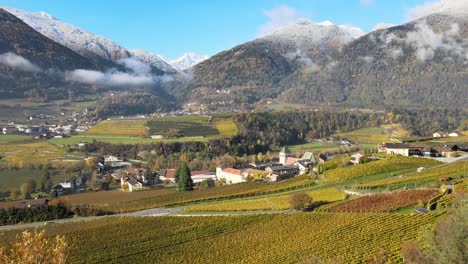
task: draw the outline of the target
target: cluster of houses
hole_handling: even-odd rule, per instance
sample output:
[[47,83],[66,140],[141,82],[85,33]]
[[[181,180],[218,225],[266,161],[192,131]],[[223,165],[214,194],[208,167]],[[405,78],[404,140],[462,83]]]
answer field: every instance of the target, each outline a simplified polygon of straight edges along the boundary
[[308,173],[313,166],[319,163],[324,163],[328,158],[323,154],[316,156],[311,152],[306,152],[299,158],[292,157],[292,153],[287,147],[283,147],[279,154],[279,163],[259,164],[251,164],[250,168],[239,169],[230,167],[226,168],[218,167],[216,170],[216,178],[219,180],[223,180],[227,183],[238,183],[247,181],[251,178],[253,174],[260,172],[267,174],[267,179],[271,181],[279,181],[299,175]]
[[27,135],[32,136],[36,138],[60,138],[74,134],[76,132],[82,132],[88,130],[92,125],[44,125],[40,126],[32,125],[27,125],[10,123],[2,126],[1,134],[8,135],[16,134],[19,135]]
[[461,135],[457,132],[436,132],[434,133],[433,133],[432,137],[434,138],[451,137],[457,137]]
[[[53,123],[55,119],[58,124],[46,125],[19,124],[12,122],[7,122],[4,124],[0,124],[1,133],[5,135],[17,134],[24,135],[29,135],[38,138],[43,138],[62,137],[71,135],[77,132],[87,131],[91,126],[95,124],[95,119],[88,119],[87,114],[87,108],[84,111],[80,112],[73,111],[69,116],[63,112],[59,115],[63,116],[59,118],[55,116],[42,114],[32,115],[26,119],[30,121],[37,119],[54,119],[46,122]],[[31,121],[26,123],[32,123]]]
[[[196,184],[207,180],[216,181],[222,181],[227,184],[232,184],[249,181],[255,173],[261,173],[266,176],[266,180],[271,181],[278,181],[286,179],[309,172],[316,164],[325,162],[328,158],[323,154],[315,155],[311,152],[306,152],[299,158],[292,157],[292,153],[287,147],[283,147],[279,154],[279,162],[260,164],[254,163],[246,168],[217,167],[215,172],[210,172],[209,170],[191,171],[191,175],[192,181]],[[130,168],[131,165],[116,157],[108,156],[104,160],[104,166],[112,168],[118,168],[111,175],[116,179],[120,180],[122,189],[126,191],[136,191],[144,189],[144,186],[154,184],[154,182],[150,182],[145,177],[146,168]],[[156,172],[152,172],[158,177],[159,181],[169,184],[175,184],[175,179],[176,169],[162,169]],[[122,165],[126,165],[123,167],[118,167]]]
[[468,152],[468,143],[455,143],[439,145],[430,146],[426,145],[412,145],[405,143],[386,143],[379,145],[379,152],[381,152],[392,155],[411,156],[434,157],[443,157],[450,158],[455,157],[456,153],[460,151]]

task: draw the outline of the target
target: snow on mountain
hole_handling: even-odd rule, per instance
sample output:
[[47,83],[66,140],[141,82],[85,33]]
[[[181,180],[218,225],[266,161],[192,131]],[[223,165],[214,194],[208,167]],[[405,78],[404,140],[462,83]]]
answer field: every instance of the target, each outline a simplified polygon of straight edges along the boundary
[[343,45],[365,34],[362,30],[351,25],[336,25],[329,21],[318,23],[313,22],[307,19],[302,18],[286,26],[280,28],[260,38],[263,39],[284,42],[294,42],[298,48],[305,48],[313,46],[324,47],[334,47]]
[[44,12],[40,12],[34,13],[4,6],[0,6],[1,7],[17,17],[37,31],[56,42],[61,44],[84,56],[97,56],[103,59],[116,62],[117,60],[130,57],[135,56],[148,63],[164,71],[173,72],[174,70],[170,65],[159,57],[146,51],[131,51],[106,38],[90,32],[70,24],[63,22]]
[[170,64],[175,68],[179,70],[184,70],[189,68],[209,58],[210,57],[206,55],[202,55],[192,52],[188,52],[184,54],[179,58],[171,61],[170,60]]

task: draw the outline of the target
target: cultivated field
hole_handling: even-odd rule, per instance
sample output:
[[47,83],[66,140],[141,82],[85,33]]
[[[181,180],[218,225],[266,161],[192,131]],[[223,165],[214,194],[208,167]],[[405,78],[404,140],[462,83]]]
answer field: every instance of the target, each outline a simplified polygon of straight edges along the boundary
[[208,136],[217,135],[218,131],[210,124],[211,117],[207,116],[182,116],[180,117],[167,117],[159,118],[148,121],[146,125],[149,127],[149,133],[153,135],[156,134],[161,134],[170,129],[176,129],[180,131],[185,137],[191,137]]
[[381,188],[396,189],[406,187],[420,186],[429,184],[434,183],[435,179],[439,179],[443,176],[452,177],[460,177],[468,175],[468,161],[458,162],[440,166],[428,169],[422,172],[414,172],[402,175],[395,177],[391,177],[352,186],[359,189],[376,189]]
[[355,142],[367,144],[379,144],[383,142],[389,142],[394,141],[399,138],[405,137],[410,134],[398,124],[391,125],[383,125],[380,127],[364,128],[349,132],[345,133],[339,133],[335,135],[346,138]]
[[214,125],[215,127],[219,132],[222,136],[229,137],[235,136],[238,132],[238,130],[237,126],[232,119],[233,118],[226,118],[222,119],[216,118],[214,121]]
[[160,139],[144,138],[140,137],[120,136],[82,135],[78,135],[70,137],[55,139],[50,139],[49,142],[58,145],[71,145],[83,142],[91,143],[95,140],[97,141],[110,143],[113,144],[146,144],[162,142],[166,143],[177,142],[205,142],[209,139],[202,137],[192,137],[188,138],[182,137],[183,138]]
[[[327,261],[334,263],[364,263],[379,252],[385,252],[393,264],[403,262],[399,253],[403,242],[419,237],[424,227],[435,222],[441,214],[432,213],[423,215],[355,213],[298,213],[290,215],[280,215],[189,217],[176,217],[110,218],[87,222],[80,224],[75,223],[58,225],[51,225],[46,227],[48,235],[63,234],[70,244],[70,263],[245,263],[285,263]],[[12,241],[17,231],[6,233],[1,243]]]
[[370,175],[375,175],[385,173],[413,168],[416,170],[416,168],[421,167],[433,166],[441,163],[431,159],[420,158],[406,157],[390,157],[383,160],[373,161],[366,163],[348,167],[338,168],[326,171],[323,176],[325,182],[329,182],[344,181],[351,180]]
[[2,160],[11,164],[15,164],[21,167],[27,164],[45,164],[51,161],[62,157],[65,155],[65,151],[61,148],[46,141],[39,141],[41,140],[33,141],[31,137],[21,136],[0,136],[0,155],[3,156]]
[[111,203],[104,205],[97,204],[98,207],[105,206],[104,209],[116,212],[127,212],[147,209],[166,206],[179,206],[184,204],[197,202],[223,200],[237,198],[244,198],[286,191],[313,185],[313,181],[307,176],[299,176],[288,180],[276,183],[254,182],[248,182],[212,188],[197,190],[190,192],[173,192],[157,194],[151,197],[146,197],[139,199],[132,200],[116,203]]
[[348,201],[326,209],[323,211],[334,212],[389,212],[404,207],[415,205],[420,202],[426,204],[432,196],[437,195],[438,191],[437,189],[422,189],[418,190],[399,191],[388,193],[382,193],[366,196]]
[[[280,210],[289,209],[289,205],[288,202],[292,193],[287,193],[289,194],[268,196],[252,199],[248,199],[232,200],[219,202],[200,204],[192,205],[184,208],[187,211],[240,211],[263,210]],[[314,203],[327,202],[332,202],[342,200],[346,198],[346,194],[334,188],[320,189],[322,190],[304,191],[312,197]]]
[[86,135],[94,135],[117,136],[121,136],[140,137],[145,136],[148,129],[145,127],[146,119],[113,119],[111,120],[105,120],[98,123],[82,134]]
[[[224,136],[228,137],[238,134],[238,129],[231,117],[219,117],[213,118],[209,116],[200,116],[184,116],[164,117],[149,119],[119,119],[105,120],[98,123],[87,131],[80,134],[80,135],[62,139],[53,139],[50,141],[60,145],[71,144],[75,144],[79,142],[91,142],[94,140],[118,144],[143,144],[157,142],[178,142],[201,141],[206,141],[208,137]],[[158,139],[144,138],[144,136],[155,135],[160,135],[170,129],[174,129],[178,130],[182,133],[182,137],[166,139]]]

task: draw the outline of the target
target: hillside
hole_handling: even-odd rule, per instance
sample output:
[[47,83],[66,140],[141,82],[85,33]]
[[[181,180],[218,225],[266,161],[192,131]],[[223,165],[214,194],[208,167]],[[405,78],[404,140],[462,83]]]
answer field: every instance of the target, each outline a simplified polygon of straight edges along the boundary
[[440,14],[435,14],[404,25],[376,31],[362,37],[346,46],[341,54],[333,63],[325,66],[329,68],[316,73],[296,73],[281,84],[291,89],[280,97],[283,102],[307,104],[329,102],[352,106],[378,107],[399,105],[424,107],[429,105],[446,107],[453,106],[462,107],[468,94],[466,83],[468,79],[468,66],[466,62],[466,57],[468,30],[467,32],[468,19]]
[[176,70],[161,58],[161,57],[144,50],[130,50],[123,47],[111,40],[70,24],[61,21],[51,15],[44,12],[34,13],[8,7],[2,7],[7,11],[21,19],[27,24],[48,38],[69,48],[81,55],[86,57],[103,61],[118,62],[118,60],[132,57],[136,57],[148,63],[152,66],[155,73],[172,72]]
[[27,25],[19,19],[0,8],[0,83],[2,83],[0,90],[0,97],[3,98],[28,96],[28,93],[42,93],[46,89],[64,92],[65,90],[80,89],[80,85],[69,85],[67,89],[61,88],[66,84],[60,75],[60,71],[70,70],[80,68],[84,68],[94,70],[100,70],[103,66],[96,61],[82,56],[42,35]]
[[171,91],[177,96],[189,102],[228,104],[236,107],[250,105],[259,101],[278,98],[279,102],[310,105],[325,104],[344,106],[380,108],[387,106],[417,106],[462,107],[468,92],[466,85],[468,77],[468,67],[466,60],[468,20],[466,16],[453,16],[446,14],[434,14],[399,26],[378,30],[358,38],[359,34],[348,29],[327,23],[316,24],[309,21],[300,20],[270,34],[220,53],[192,68],[192,80],[171,87]]
[[207,103],[225,101],[235,104],[250,104],[265,98],[278,96],[284,89],[279,85],[282,80],[304,68],[313,67],[318,63],[324,63],[344,45],[356,37],[356,33],[335,25],[314,23],[308,20],[300,19],[294,23],[279,29],[267,35],[220,53],[192,67],[192,78],[190,82],[178,85],[173,91],[175,95],[187,99]]

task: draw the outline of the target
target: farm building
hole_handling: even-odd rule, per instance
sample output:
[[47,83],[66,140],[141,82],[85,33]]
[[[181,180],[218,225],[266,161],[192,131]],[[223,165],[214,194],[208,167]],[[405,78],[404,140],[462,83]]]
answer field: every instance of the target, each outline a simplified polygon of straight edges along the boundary
[[129,177],[122,177],[121,180],[121,186],[122,190],[131,192],[136,191],[143,190],[143,184],[140,182],[135,178],[131,176]]
[[409,144],[399,143],[385,143],[379,146],[379,150],[380,152],[384,152],[390,155],[394,155],[409,156],[410,154],[409,152],[410,148]]
[[299,174],[299,169],[297,166],[293,165],[280,165],[276,166],[271,166],[267,168],[266,168],[265,172],[269,175],[272,181],[277,181],[289,178],[295,176]]
[[200,171],[191,171],[191,177],[193,182],[196,183],[203,182],[201,181],[207,180],[211,180],[216,181],[217,179],[216,174],[207,170],[202,170]]
[[217,167],[216,172],[216,176],[218,180],[225,179],[226,183],[232,184],[234,183],[238,183],[247,181],[248,175],[248,173],[244,173],[242,170],[233,168],[225,168]]

